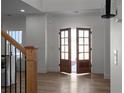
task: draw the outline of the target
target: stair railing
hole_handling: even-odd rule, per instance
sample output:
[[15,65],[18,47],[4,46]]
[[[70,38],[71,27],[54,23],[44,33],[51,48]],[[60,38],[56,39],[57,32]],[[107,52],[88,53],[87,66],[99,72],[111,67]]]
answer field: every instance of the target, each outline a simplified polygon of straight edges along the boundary
[[[24,47],[20,44],[17,42],[10,36],[4,31],[2,29],[1,33],[1,37],[4,38],[5,43],[4,44],[5,49],[4,50],[4,55],[2,55],[2,56],[4,60],[5,73],[4,76],[5,74],[4,92],[2,93],[37,93],[37,48],[35,48],[32,46],[28,46]],[[13,76],[12,73],[13,65],[12,65],[13,63],[12,58],[11,54],[12,56],[12,46],[16,48],[14,48],[15,52],[14,54],[15,58],[14,56],[15,64],[14,62],[15,68],[15,84],[13,88],[12,81]],[[17,58],[16,53],[17,55],[17,50],[21,51],[20,52],[19,56],[20,55],[19,59],[20,69],[19,74],[20,72],[19,78],[20,76],[19,80],[20,79],[18,82],[17,78],[18,76],[16,72],[17,70],[16,65],[17,67]],[[9,67],[10,79],[9,83],[10,82],[9,88],[8,90],[7,81],[7,77],[8,79],[7,72],[8,74],[7,69],[7,63],[8,59],[7,58],[9,57],[10,66]],[[26,56],[25,57],[25,74],[23,77],[23,74],[21,70],[22,70],[22,55]],[[7,44],[11,45],[9,47],[9,54],[7,54]],[[25,84],[22,83],[22,77],[23,79],[25,75]],[[19,89],[18,87],[19,84]],[[25,85],[25,90],[24,88]],[[10,43],[7,43],[8,42]]]

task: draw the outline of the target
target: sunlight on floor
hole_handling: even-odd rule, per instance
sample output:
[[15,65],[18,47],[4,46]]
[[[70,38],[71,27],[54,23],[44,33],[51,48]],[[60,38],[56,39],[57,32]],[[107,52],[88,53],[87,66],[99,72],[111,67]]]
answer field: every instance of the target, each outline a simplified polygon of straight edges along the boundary
[[77,84],[78,86],[77,82],[78,84],[77,75],[76,73],[71,73],[71,80],[69,81],[71,81],[70,85],[70,89],[71,93],[77,93],[77,86],[78,88]]
[[74,77],[79,76],[88,75],[92,73],[83,73],[79,74],[75,73],[71,73],[61,72],[61,73],[71,76],[71,78],[76,78]]

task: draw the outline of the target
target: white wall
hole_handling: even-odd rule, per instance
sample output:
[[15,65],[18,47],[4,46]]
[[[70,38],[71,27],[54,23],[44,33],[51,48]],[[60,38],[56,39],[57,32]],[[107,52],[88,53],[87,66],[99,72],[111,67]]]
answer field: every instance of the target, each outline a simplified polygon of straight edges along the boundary
[[104,51],[105,49],[104,54],[104,78],[106,79],[110,79],[110,51],[109,53],[110,49],[110,19],[103,19],[105,23],[104,27],[105,25],[104,29],[105,27],[104,37],[105,35],[104,42],[105,42],[104,45]]
[[[118,13],[119,13],[116,17],[111,19],[110,31],[112,32],[110,33],[111,39],[111,46],[110,44],[111,48],[111,93],[122,93],[122,23],[121,21],[117,22],[116,23],[117,19],[121,19],[122,18],[121,14],[122,16],[122,12],[121,10],[122,6],[121,4],[122,4],[121,0],[118,0],[117,5],[118,9]],[[117,64],[115,64],[115,60],[114,51],[117,50],[118,52]]]
[[[121,87],[122,79],[121,81],[122,77],[122,46],[121,48],[122,44],[122,31],[121,27],[122,29],[122,24],[120,23],[116,23],[114,18],[113,20],[112,18],[111,23],[111,93],[121,93],[122,88]],[[114,57],[114,51],[117,50],[118,52],[118,64],[117,65],[113,63],[115,62]]]
[[47,64],[45,61],[45,37],[46,23],[47,19],[45,15],[30,15],[26,17],[26,45],[32,45],[37,48],[38,48],[38,54],[37,52],[38,56],[38,62],[37,64],[38,68],[38,72],[41,73],[45,73],[47,68],[46,66]]
[[48,67],[48,71],[59,71],[59,48],[58,50],[59,46],[59,36],[58,34],[60,29],[63,28],[70,27],[74,28],[79,27],[89,27],[91,28],[93,33],[92,36],[92,49],[93,47],[92,53],[93,51],[92,56],[92,72],[95,73],[104,73],[104,39],[105,27],[105,23],[103,19],[101,19],[100,15],[96,16],[95,15],[91,16],[93,15],[77,16],[79,15],[71,16],[60,16],[54,15],[50,16],[49,14],[48,19],[48,30],[47,35],[48,39],[47,37],[48,43],[47,43],[48,45],[47,49],[48,53],[47,51],[48,56],[47,59],[48,57],[47,63],[48,61],[47,65]]

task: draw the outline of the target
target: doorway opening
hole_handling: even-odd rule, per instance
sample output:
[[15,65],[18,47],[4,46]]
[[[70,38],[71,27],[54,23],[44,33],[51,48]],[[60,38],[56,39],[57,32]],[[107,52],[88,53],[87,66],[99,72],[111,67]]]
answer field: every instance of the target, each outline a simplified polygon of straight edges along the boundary
[[71,73],[76,73],[77,71],[77,65],[76,60],[77,62],[76,57],[77,52],[76,49],[76,28],[74,29],[73,27],[71,30]]

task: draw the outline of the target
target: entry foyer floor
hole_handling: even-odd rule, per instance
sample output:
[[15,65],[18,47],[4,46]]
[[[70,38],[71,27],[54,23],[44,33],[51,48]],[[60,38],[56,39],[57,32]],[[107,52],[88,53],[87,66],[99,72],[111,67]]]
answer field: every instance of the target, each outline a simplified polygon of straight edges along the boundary
[[[71,75],[60,73],[48,73],[44,74],[38,74],[38,93],[110,93],[110,81],[103,78],[103,75],[93,74],[77,75],[73,74]],[[25,82],[24,77],[24,73],[22,73],[23,77],[22,75],[22,93],[25,93],[24,87]],[[19,75],[16,76],[18,76],[17,79],[17,89],[18,87],[17,92],[17,93],[21,93],[19,91]],[[15,89],[13,84],[12,87],[12,93],[15,93]],[[2,87],[1,92],[1,93],[5,93],[4,91],[4,87]],[[9,87],[7,87],[7,93],[11,93],[9,91]]]
[[48,73],[46,74],[39,74],[38,77],[38,93],[110,93],[110,80],[107,80],[103,78],[103,75],[93,74],[80,75],[76,75],[74,74],[70,75],[59,73]]

